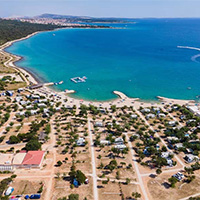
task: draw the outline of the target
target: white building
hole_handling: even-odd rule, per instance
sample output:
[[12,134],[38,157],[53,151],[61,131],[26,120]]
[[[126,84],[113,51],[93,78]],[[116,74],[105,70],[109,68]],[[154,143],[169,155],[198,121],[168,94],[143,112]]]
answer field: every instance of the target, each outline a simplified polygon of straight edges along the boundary
[[166,158],[168,166],[172,167],[173,166],[173,162],[172,159],[167,158],[167,160]]
[[182,143],[178,143],[174,145],[175,150],[179,150],[178,149],[183,147],[183,144]]
[[42,103],[40,103],[39,102],[38,107],[42,108],[46,107],[46,104]]
[[146,119],[151,119],[155,118],[155,114],[149,113],[151,114],[147,114],[146,117]]
[[103,127],[103,122],[102,121],[98,121],[96,122],[95,122],[94,126],[99,127]]
[[177,137],[173,136],[171,137],[170,135],[168,138],[167,136],[167,140],[170,144],[172,141],[178,141],[179,139]]
[[160,108],[156,107],[154,107],[153,110],[155,112],[160,111]]
[[139,117],[135,114],[132,114],[131,117],[131,119],[137,119]]
[[79,138],[76,142],[77,145],[80,146],[85,146],[85,139],[83,138]]
[[169,152],[162,152],[161,155],[162,158],[167,158],[171,155],[173,154]]
[[27,107],[26,105],[26,109],[32,109],[34,107],[32,105],[28,105]]
[[115,144],[124,144],[124,140],[122,138],[118,137],[119,138],[115,138]]
[[27,105],[29,102],[27,101],[20,101],[20,104],[23,106]]
[[151,110],[147,108],[145,108],[140,111],[143,113],[150,113]]
[[168,125],[173,126],[177,125],[176,124],[176,121],[170,121],[169,120]]
[[41,99],[40,98],[39,103],[45,103],[49,101],[46,99]]
[[19,116],[24,116],[25,115],[25,111],[22,111],[16,114]]
[[163,113],[159,113],[158,116],[160,118],[165,118],[167,116]]
[[118,145],[115,145],[115,148],[121,150],[125,149],[126,147],[126,145],[122,144]]
[[187,107],[193,114],[197,114],[195,115],[200,116],[200,112],[198,107],[196,106],[189,106]]
[[36,115],[38,113],[36,112],[38,111],[34,110],[29,111],[31,112],[31,115]]
[[199,159],[199,157],[192,154],[189,154],[185,156],[184,159],[189,163],[196,161],[200,160]]
[[112,143],[110,141],[106,140],[100,140],[100,144],[103,145],[110,145]]

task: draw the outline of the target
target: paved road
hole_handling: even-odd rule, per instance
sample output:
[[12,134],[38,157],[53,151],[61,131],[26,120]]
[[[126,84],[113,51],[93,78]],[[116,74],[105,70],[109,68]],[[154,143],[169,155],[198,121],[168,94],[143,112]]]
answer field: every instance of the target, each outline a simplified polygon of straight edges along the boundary
[[[170,172],[177,173],[179,171],[183,170],[183,168],[179,168],[177,169],[164,170],[163,169],[162,174],[167,173],[172,173]],[[142,177],[149,176],[153,174],[157,175],[156,172],[153,172],[149,173],[141,174]]]
[[174,121],[178,122],[178,124],[182,127],[184,127],[184,125],[180,122],[170,113],[163,107],[162,106],[163,111],[167,113],[168,113],[168,114]]
[[56,139],[54,125],[51,124],[54,124],[52,119],[50,123],[51,125],[51,145],[53,149],[52,148],[53,158],[53,166],[51,170],[50,178],[48,183],[46,192],[45,193],[45,198],[43,199],[53,199],[51,198],[53,194],[52,192],[53,190],[53,180],[55,175],[54,172],[55,174],[55,169],[54,165],[56,162],[56,148],[54,147],[56,143]]
[[0,148],[9,148],[19,146],[25,146],[27,144],[25,143],[18,143],[16,144],[10,144],[0,145]]
[[97,183],[96,167],[95,158],[94,149],[92,136],[91,125],[90,119],[88,117],[88,127],[90,140],[91,150],[92,166],[92,171],[93,171],[92,175],[93,179],[93,188],[94,200],[98,200],[98,196]]
[[16,67],[13,63],[13,57],[9,54],[2,51],[2,52],[5,56],[9,56],[10,57],[4,64],[5,66],[9,68],[10,67],[17,71],[18,72],[19,72],[22,79],[23,80],[25,81],[27,85],[29,85],[29,81],[21,71],[20,69]]
[[196,194],[188,196],[189,197],[182,198],[178,200],[187,200],[191,197],[196,197],[200,196],[200,193],[196,193]]
[[139,182],[140,187],[145,200],[148,200],[149,199],[143,183],[143,182],[138,166],[138,162],[137,164],[136,158],[134,153],[132,144],[129,139],[128,134],[126,134],[126,139],[128,142],[129,148],[133,159],[132,159],[134,166],[136,172],[137,178]]
[[[113,178],[109,178],[110,181],[112,182],[112,181],[121,183],[125,183],[127,181],[124,179],[119,179]],[[134,184],[135,186],[135,184],[139,185],[139,182],[134,181],[130,181],[129,185],[130,184]],[[97,180],[104,181],[108,180],[106,179],[108,178],[99,178],[98,176]]]

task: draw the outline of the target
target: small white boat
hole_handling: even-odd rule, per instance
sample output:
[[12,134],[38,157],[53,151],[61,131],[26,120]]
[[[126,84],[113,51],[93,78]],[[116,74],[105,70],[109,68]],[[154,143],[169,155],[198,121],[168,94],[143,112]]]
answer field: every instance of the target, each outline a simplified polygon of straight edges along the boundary
[[63,81],[59,81],[61,82],[55,82],[54,85],[59,85],[63,84]]

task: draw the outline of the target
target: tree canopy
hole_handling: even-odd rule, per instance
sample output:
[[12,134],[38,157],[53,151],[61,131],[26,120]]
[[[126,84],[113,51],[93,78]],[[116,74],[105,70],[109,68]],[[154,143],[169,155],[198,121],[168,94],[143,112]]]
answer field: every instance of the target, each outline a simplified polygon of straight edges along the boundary
[[0,45],[1,45],[9,41],[22,38],[28,36],[28,35],[38,31],[46,31],[61,27],[61,26],[54,25],[48,24],[35,24],[26,22],[22,22],[15,20],[8,20],[0,19]]

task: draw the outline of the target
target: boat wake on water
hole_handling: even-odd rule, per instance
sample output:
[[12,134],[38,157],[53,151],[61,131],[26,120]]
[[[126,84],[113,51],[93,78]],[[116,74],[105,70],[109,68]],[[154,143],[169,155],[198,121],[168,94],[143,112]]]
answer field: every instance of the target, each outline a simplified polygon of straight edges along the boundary
[[198,54],[194,56],[190,59],[195,62],[200,63],[200,62],[196,60],[196,59],[200,57],[200,54]]
[[[193,50],[200,51],[200,48],[193,47],[185,46],[177,46],[177,48],[188,49]],[[192,55],[191,60],[195,62],[200,63],[198,60],[197,62],[197,58],[199,58],[200,56],[200,54],[198,54],[193,56]]]

